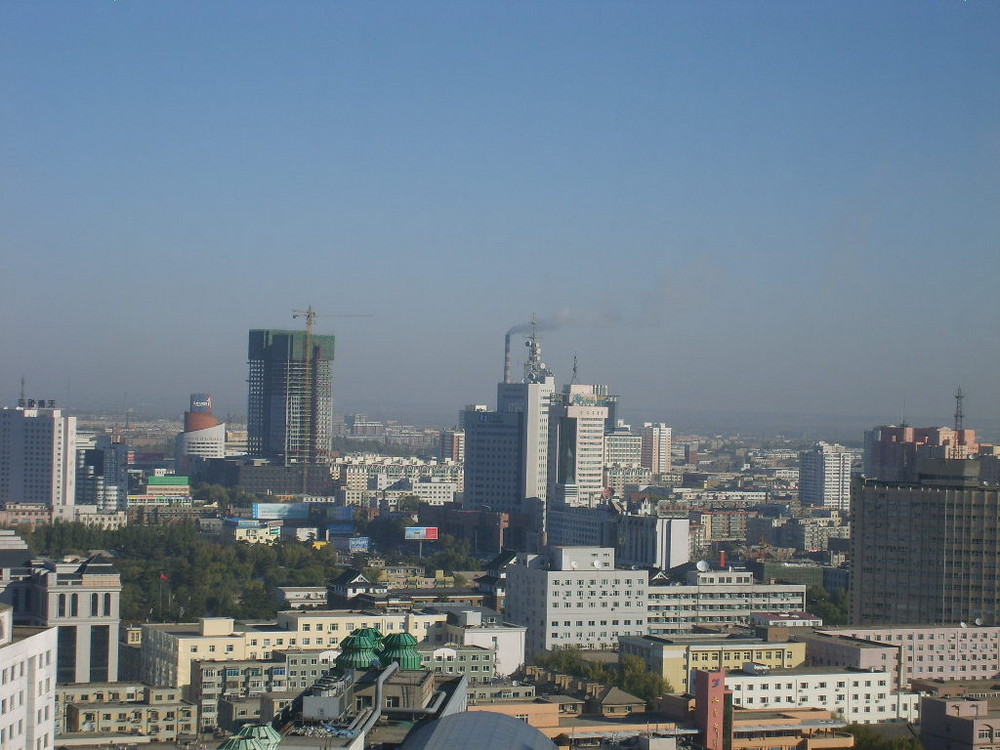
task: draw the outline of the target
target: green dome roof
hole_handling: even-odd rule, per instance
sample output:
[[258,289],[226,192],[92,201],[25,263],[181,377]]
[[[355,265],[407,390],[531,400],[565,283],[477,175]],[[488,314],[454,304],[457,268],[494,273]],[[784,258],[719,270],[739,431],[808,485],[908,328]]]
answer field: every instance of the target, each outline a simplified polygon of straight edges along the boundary
[[275,750],[278,746],[281,740],[281,735],[273,728],[267,724],[245,724],[234,737],[240,738],[250,738],[255,739],[266,745],[271,750]]
[[389,635],[385,638],[381,661],[385,664],[392,662],[397,662],[401,670],[416,670],[422,668],[422,659],[415,649],[417,642],[415,638],[408,633],[403,632]]
[[337,657],[336,664],[338,668],[366,669],[379,662],[379,654],[382,644],[382,634],[374,628],[355,629],[341,644],[342,653]]
[[237,735],[229,738],[220,745],[218,750],[272,750],[272,745],[254,737],[241,736]]

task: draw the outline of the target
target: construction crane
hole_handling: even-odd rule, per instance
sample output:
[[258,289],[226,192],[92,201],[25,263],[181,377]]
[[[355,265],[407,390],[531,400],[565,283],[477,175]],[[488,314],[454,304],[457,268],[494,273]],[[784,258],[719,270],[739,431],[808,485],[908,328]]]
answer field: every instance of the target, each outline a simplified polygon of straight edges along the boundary
[[305,435],[306,444],[301,452],[302,458],[302,491],[304,495],[308,492],[308,468],[311,461],[315,460],[316,432],[315,428],[317,401],[314,396],[313,389],[313,355],[312,338],[315,319],[319,317],[372,317],[372,314],[319,314],[315,312],[310,303],[305,310],[293,309],[292,314],[293,319],[305,318],[306,326],[306,336],[304,350],[304,375],[303,379],[305,408],[302,413],[303,428],[301,433]]

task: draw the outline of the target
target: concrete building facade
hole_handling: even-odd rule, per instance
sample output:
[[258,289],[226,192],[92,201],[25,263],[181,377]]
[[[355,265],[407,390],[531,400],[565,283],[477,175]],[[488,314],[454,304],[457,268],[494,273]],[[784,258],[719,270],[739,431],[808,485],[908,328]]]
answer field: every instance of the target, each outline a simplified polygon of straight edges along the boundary
[[852,527],[851,622],[857,625],[919,624],[954,625],[1000,625],[1000,560],[995,553],[1000,547],[1000,486],[981,486],[978,477],[978,461],[935,459],[924,461],[919,483],[892,483],[861,479],[856,483]]
[[521,553],[507,571],[506,615],[510,622],[526,626],[526,659],[542,651],[559,647],[576,646],[587,649],[610,649],[616,645],[620,636],[646,634],[647,572],[643,570],[616,570],[614,549],[595,547],[554,547],[547,556]]

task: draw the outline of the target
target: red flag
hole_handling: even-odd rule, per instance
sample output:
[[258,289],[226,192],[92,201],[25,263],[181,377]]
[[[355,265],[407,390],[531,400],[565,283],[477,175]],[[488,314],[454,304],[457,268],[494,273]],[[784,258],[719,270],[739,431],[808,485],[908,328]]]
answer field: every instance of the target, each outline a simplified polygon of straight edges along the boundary
[[163,573],[160,574],[160,579],[164,581],[168,581],[169,579],[167,575]]

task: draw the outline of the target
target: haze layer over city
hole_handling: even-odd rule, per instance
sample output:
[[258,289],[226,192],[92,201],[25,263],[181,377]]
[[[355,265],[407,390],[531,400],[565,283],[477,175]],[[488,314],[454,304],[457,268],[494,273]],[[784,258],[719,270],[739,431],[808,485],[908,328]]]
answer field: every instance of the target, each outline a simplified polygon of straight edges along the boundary
[[0,93],[0,218],[6,263],[0,305],[5,321],[0,399],[13,405],[24,376],[29,393],[74,409],[179,414],[191,391],[213,392],[218,412],[242,414],[246,407],[246,330],[295,327],[291,310],[311,305],[321,314],[372,314],[370,318],[319,318],[316,329],[336,336],[335,410],[449,425],[462,405],[488,400],[501,373],[504,332],[538,314],[547,362],[560,382],[569,382],[575,354],[581,382],[605,383],[622,396],[622,416],[667,419],[688,429],[807,430],[820,426],[836,439],[879,423],[949,424],[957,384],[967,393],[966,412],[986,436],[1000,425],[996,297],[1000,146],[998,5],[945,1],[862,3],[340,3],[7,3],[0,10]]

